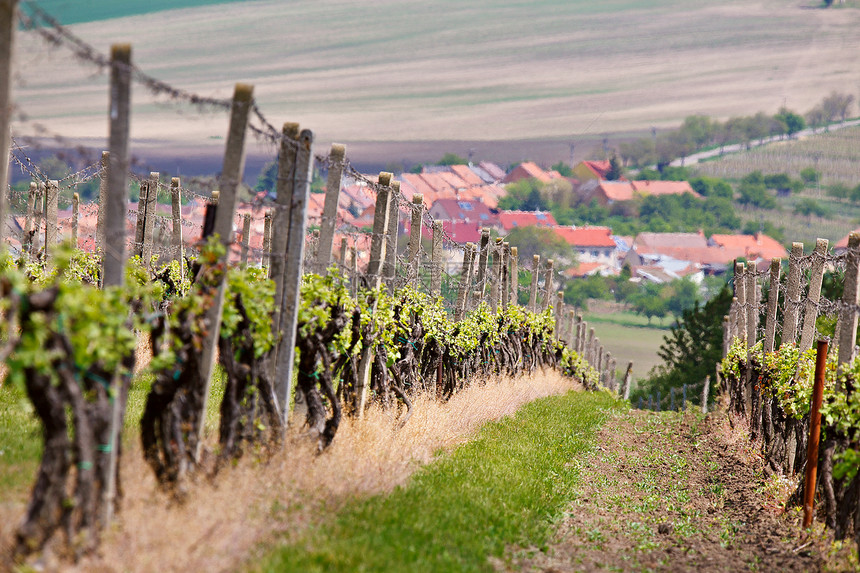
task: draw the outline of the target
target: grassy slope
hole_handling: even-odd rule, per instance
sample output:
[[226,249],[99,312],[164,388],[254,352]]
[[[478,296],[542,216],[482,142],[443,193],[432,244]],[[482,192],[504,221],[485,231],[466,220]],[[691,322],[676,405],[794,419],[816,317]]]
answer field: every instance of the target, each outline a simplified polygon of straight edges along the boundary
[[582,474],[569,460],[588,450],[596,430],[607,416],[607,409],[622,406],[606,394],[577,393],[543,399],[524,406],[516,415],[485,426],[477,437],[450,455],[418,472],[409,485],[390,494],[358,502],[329,523],[320,525],[297,544],[279,548],[254,567],[260,571],[492,571],[488,556],[502,557],[505,548],[513,543],[524,547],[545,545],[553,523]]
[[583,317],[595,331],[596,335],[608,351],[615,357],[619,376],[623,376],[629,361],[633,362],[634,379],[642,379],[646,377],[651,368],[661,362],[656,354],[671,323],[670,319],[664,319],[665,328],[656,328],[658,321],[654,320],[653,326],[649,327],[645,318],[629,313],[594,314],[586,313]]

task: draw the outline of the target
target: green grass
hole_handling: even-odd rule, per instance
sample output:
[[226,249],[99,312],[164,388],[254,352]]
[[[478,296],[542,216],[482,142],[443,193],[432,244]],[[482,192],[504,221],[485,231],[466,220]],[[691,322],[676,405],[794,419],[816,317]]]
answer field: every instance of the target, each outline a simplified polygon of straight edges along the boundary
[[507,546],[542,547],[548,541],[553,525],[582,475],[571,459],[588,451],[595,432],[611,410],[623,406],[605,393],[571,393],[537,401],[523,407],[516,415],[485,426],[473,440],[417,473],[408,486],[396,489],[393,493],[357,502],[329,521],[313,527],[301,541],[274,550],[252,569],[258,571],[494,571],[487,558],[502,557]]
[[654,319],[654,326],[648,327],[645,317],[630,313],[614,313],[600,314],[584,313],[584,320],[594,327],[596,335],[616,360],[619,377],[623,375],[629,361],[634,363],[634,379],[644,379],[652,367],[662,362],[657,355],[657,351],[662,343],[671,323],[669,318],[664,319],[665,326],[658,327],[658,321]]

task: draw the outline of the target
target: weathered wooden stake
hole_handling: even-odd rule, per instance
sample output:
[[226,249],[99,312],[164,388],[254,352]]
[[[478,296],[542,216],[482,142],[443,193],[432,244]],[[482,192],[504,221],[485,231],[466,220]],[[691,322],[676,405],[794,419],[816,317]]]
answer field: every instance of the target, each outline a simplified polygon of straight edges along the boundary
[[464,315],[467,296],[471,282],[471,278],[473,267],[473,263],[475,252],[475,245],[472,243],[466,243],[459,284],[457,303],[455,310],[455,322],[461,321]]
[[341,183],[344,166],[345,146],[337,143],[332,143],[329,156],[330,160],[326,186],[326,192],[322,218],[320,225],[320,238],[315,272],[320,275],[324,275],[330,265]]
[[745,274],[746,283],[745,290],[747,305],[746,315],[747,337],[749,346],[753,346],[756,342],[759,323],[759,304],[760,302],[757,275],[757,266],[755,261],[748,261],[747,268]]
[[153,245],[155,224],[157,213],[157,204],[158,190],[160,174],[157,172],[151,172],[149,177],[144,226],[142,260],[146,268],[150,268],[153,252]]
[[746,309],[747,300],[746,293],[745,264],[736,262],[735,267],[734,285],[737,304],[735,315],[735,329],[737,336],[745,340],[747,346],[752,346],[747,337],[746,318],[747,314]]
[[504,310],[510,305],[510,262],[511,254],[509,242],[505,241],[503,243],[502,273],[501,288],[501,296],[500,296],[502,308]]
[[488,277],[488,266],[490,247],[490,230],[487,228],[482,228],[480,246],[478,271],[477,276],[477,284],[480,294],[474,302],[472,306],[477,307],[486,295],[486,285]]
[[34,233],[34,218],[36,199],[38,192],[38,186],[35,181],[30,183],[27,202],[27,207],[24,230],[24,238],[22,248],[30,258],[32,256],[33,236],[38,233]]
[[818,316],[818,306],[823,278],[828,246],[828,239],[818,239],[812,255],[813,259],[808,292],[805,305],[803,326],[800,343],[798,347],[801,353],[811,349],[815,335],[815,323]]
[[354,246],[350,248],[351,258],[351,270],[350,275],[351,295],[354,299],[357,295],[358,289],[358,259],[357,248]]
[[564,303],[563,298],[564,292],[559,290],[556,294],[556,300],[554,316],[555,326],[555,334],[556,342],[562,338],[563,318],[564,311],[563,310]]
[[709,389],[710,385],[710,375],[707,375],[705,379],[703,388],[702,397],[702,403],[701,408],[703,414],[707,414],[708,410]]
[[540,255],[535,254],[533,257],[532,278],[530,287],[529,302],[529,309],[532,313],[537,311],[537,296],[539,276],[539,271]]
[[790,255],[785,300],[784,320],[781,339],[781,343],[795,343],[797,339],[798,322],[801,302],[801,292],[802,264],[801,259],[803,255],[803,244],[799,242],[793,242]]
[[[624,380],[623,397],[625,400],[629,400],[632,382],[633,362],[629,362],[625,373]],[[640,401],[639,409],[641,409],[641,396]]]
[[764,346],[763,350],[766,354],[774,351],[775,339],[780,285],[781,261],[778,257],[771,261],[767,314],[766,318]]
[[510,305],[518,305],[519,282],[518,277],[519,277],[518,260],[518,247],[512,246],[514,247],[510,247],[509,270],[509,279],[511,291]]
[[143,262],[144,241],[145,231],[146,211],[148,202],[149,184],[148,180],[139,182],[139,194],[137,206],[137,214],[135,230],[135,237],[132,251],[133,255],[139,256]]
[[388,243],[386,250],[386,255],[384,269],[384,275],[389,288],[393,290],[396,277],[400,212],[399,203],[401,182],[392,180],[390,184],[391,190],[389,197],[390,203],[388,225],[386,234]]
[[497,312],[499,298],[501,290],[502,271],[504,254],[503,249],[503,239],[496,237],[493,252],[493,256],[492,281],[490,293],[490,307],[493,312]]
[[[218,202],[213,231],[225,248],[224,254],[219,258],[219,263],[226,265],[229,249],[233,239],[233,225],[238,187],[241,181],[244,164],[244,143],[248,120],[253,101],[253,86],[236,83],[231,109],[230,121],[222,170]],[[209,328],[208,336],[204,339],[201,351],[199,378],[205,381],[205,390],[198,417],[201,421],[205,419],[220,329],[225,290],[225,278],[222,274],[213,304],[207,311],[205,320]],[[205,423],[200,422],[198,429],[198,437],[195,461],[200,464]]]
[[442,279],[441,275],[442,269],[443,232],[442,223],[438,221],[434,221],[433,225],[432,248],[431,257],[432,261],[431,268],[431,273],[430,296],[441,296],[441,289]]

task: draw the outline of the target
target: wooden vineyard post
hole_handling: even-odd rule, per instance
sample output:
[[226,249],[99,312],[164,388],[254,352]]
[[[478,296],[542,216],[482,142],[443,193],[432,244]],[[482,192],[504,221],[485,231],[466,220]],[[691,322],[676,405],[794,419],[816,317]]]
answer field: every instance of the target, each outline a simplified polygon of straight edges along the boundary
[[785,300],[784,320],[781,339],[783,343],[796,343],[800,305],[802,269],[803,244],[798,242],[793,242],[790,255]]
[[812,254],[813,259],[808,293],[806,298],[802,331],[800,343],[798,347],[801,354],[812,348],[815,334],[815,323],[818,316],[818,307],[823,279],[828,240],[824,239],[817,239],[815,248]]
[[701,408],[703,414],[707,414],[708,409],[707,405],[709,397],[710,381],[710,375],[707,375],[704,382],[702,396],[702,404]]
[[612,392],[616,392],[616,362],[614,357],[612,357],[611,353],[607,352],[607,385]]
[[459,283],[457,302],[455,309],[455,322],[460,322],[463,318],[465,311],[466,301],[471,283],[471,277],[474,257],[475,245],[472,243],[467,243],[465,247],[464,255]]
[[534,255],[533,257],[532,278],[530,287],[529,304],[529,310],[534,313],[537,309],[537,296],[539,276],[539,271],[540,255]]
[[329,166],[327,178],[325,199],[322,217],[320,224],[320,238],[315,272],[321,276],[325,274],[331,262],[332,250],[342,176],[344,167],[345,145],[333,143],[330,150],[329,159]]
[[594,328],[590,328],[588,332],[588,336],[585,349],[586,359],[589,364],[594,365],[595,356],[593,351],[595,338],[595,332]]
[[568,312],[568,319],[567,334],[566,343],[569,349],[574,350],[576,330],[576,315],[574,310],[570,309]]
[[737,300],[735,315],[735,327],[739,337],[740,337],[746,342],[746,346],[750,345],[747,338],[746,317],[746,302],[747,304],[746,294],[745,264],[735,262],[735,278],[734,282],[735,292],[735,296]]
[[160,173],[151,171],[147,187],[146,206],[144,217],[142,255],[142,262],[146,268],[150,268],[153,251],[153,243],[157,204],[158,189]]
[[97,221],[96,244],[97,249],[103,250],[105,243],[105,222],[107,209],[109,180],[110,158],[110,151],[103,151],[101,158],[101,166],[99,176],[100,180],[99,185],[99,199],[97,215]]
[[473,294],[474,298],[472,305],[473,308],[477,308],[480,304],[484,297],[486,292],[486,287],[489,255],[490,245],[489,247],[490,231],[488,228],[482,228],[480,245],[478,269],[477,274],[477,294]]
[[143,250],[145,229],[146,209],[149,185],[148,181],[142,181],[139,185],[139,196],[137,206],[137,213],[134,242],[132,251],[133,255],[140,256],[143,260]]
[[509,272],[510,276],[511,296],[510,305],[518,305],[519,282],[518,277],[519,277],[518,260],[518,247],[510,247],[510,270]]
[[574,326],[572,329],[571,335],[573,338],[571,342],[573,350],[577,352],[577,353],[581,353],[582,324],[582,317],[579,315],[574,315]]
[[600,343],[599,338],[594,338],[594,352],[596,363],[595,367],[598,373],[599,378],[599,382],[601,386],[603,385],[604,356],[604,347]]
[[843,296],[838,321],[839,327],[835,334],[838,338],[837,387],[838,392],[845,391],[839,375],[844,365],[851,363],[855,357],[856,334],[858,323],[858,304],[860,304],[860,234],[852,232],[849,236],[847,251],[847,260],[843,286]]
[[313,135],[312,131],[306,129],[301,131],[296,144],[293,177],[289,202],[289,233],[287,238],[285,255],[283,297],[281,301],[281,338],[278,346],[275,370],[277,396],[282,409],[282,417],[285,431],[289,420],[290,404],[296,343],[296,332],[300,302],[300,288],[303,268],[307,218],[307,208],[312,176],[313,157],[312,153]]
[[548,258],[545,277],[545,291],[544,310],[551,307],[552,303],[553,273],[554,260]]
[[510,277],[509,270],[510,262],[510,244],[504,240],[502,244],[501,272],[500,289],[500,302],[502,310],[506,309],[509,303],[510,293],[509,283]]
[[73,248],[77,249],[78,247],[79,215],[79,204],[80,200],[79,195],[76,191],[72,198],[72,235],[71,239]]
[[821,414],[820,410],[822,405],[828,344],[827,340],[818,340],[813,391],[810,409],[810,432],[807,451],[807,459],[804,486],[804,511],[803,528],[807,530],[812,524],[817,475],[821,419]]
[[432,248],[431,257],[432,261],[431,270],[430,295],[436,297],[441,296],[441,282],[443,238],[443,232],[442,223],[434,220],[433,225]]
[[[272,219],[272,240],[269,261],[269,276],[275,284],[275,309],[272,320],[273,335],[277,341],[280,336],[283,311],[283,296],[287,250],[290,226],[291,205],[296,167],[296,151],[299,135],[299,123],[283,123],[278,160],[278,174],[276,182],[276,203]],[[287,383],[275,377],[276,389],[279,395],[287,390],[283,385]],[[272,367],[276,368],[277,358],[272,363]],[[274,351],[276,357],[279,346]]]
[[[379,184],[375,206],[370,256],[367,273],[370,278],[369,288],[374,292],[381,285],[380,274],[383,269],[386,253],[386,240],[385,233],[388,226],[388,219],[391,215],[390,211],[391,201],[389,196],[391,192],[390,183],[392,174],[387,172],[380,172],[378,179]],[[368,384],[372,362],[372,348],[368,346],[362,348],[359,367],[355,398],[355,411],[360,419],[363,415],[369,391]],[[377,301],[375,297],[372,303],[372,314],[375,314]]]
[[768,301],[763,352],[768,353],[773,352],[775,343],[776,325],[777,319],[781,269],[781,260],[778,258],[771,260]]
[[[128,198],[127,177],[129,163],[128,154],[129,123],[130,119],[131,46],[127,44],[112,45],[111,56],[109,119],[109,149],[107,173],[102,175],[107,179],[105,203],[100,204],[99,209],[104,209],[103,234],[102,284],[104,288],[123,285],[125,276],[126,238],[126,211]],[[116,496],[116,474],[119,437],[121,429],[121,400],[115,399],[112,407],[110,433],[110,450],[108,464],[108,477],[104,494],[105,524],[112,520]],[[114,396],[121,395],[121,378],[115,375],[111,383]]]
[[345,274],[347,256],[348,248],[348,242],[346,238],[342,236],[339,251],[339,263],[341,270],[341,272]]
[[[625,373],[624,380],[623,398],[626,400],[629,400],[631,388],[632,381],[633,365],[633,361],[629,362]],[[639,408],[641,410],[641,402]]]
[[250,241],[251,221],[251,214],[243,214],[242,218],[243,222],[242,231],[241,249],[240,254],[240,261],[243,266],[247,264]]
[[58,213],[59,184],[57,180],[48,180],[46,190],[46,202],[45,217],[46,221],[45,240],[45,253],[46,261],[52,262],[57,243]]
[[6,190],[9,183],[9,162],[11,139],[11,123],[13,107],[11,96],[11,89],[13,78],[13,59],[15,31],[18,25],[17,10],[18,0],[4,0],[0,5],[0,251],[5,252],[6,221],[9,213],[7,194]]
[[[233,224],[238,186],[241,181],[244,164],[244,144],[249,115],[253,101],[253,86],[236,83],[231,109],[229,126],[213,232],[225,248],[224,254],[219,257],[219,264],[226,265],[230,246],[233,239]],[[205,419],[220,330],[225,291],[226,277],[222,274],[213,303],[206,312],[205,319],[210,331],[202,343],[199,377],[204,381],[205,389],[197,419],[201,421],[198,425],[196,447],[194,458],[196,463],[200,464]]]
[[424,207],[422,194],[416,192],[412,199],[412,207],[410,233],[409,247],[409,283],[417,290],[420,284],[420,252],[422,233]]
[[173,259],[179,262],[181,275],[185,276],[185,263],[183,245],[182,220],[181,217],[181,198],[180,179],[174,176],[171,181],[172,230],[172,238],[171,242]]

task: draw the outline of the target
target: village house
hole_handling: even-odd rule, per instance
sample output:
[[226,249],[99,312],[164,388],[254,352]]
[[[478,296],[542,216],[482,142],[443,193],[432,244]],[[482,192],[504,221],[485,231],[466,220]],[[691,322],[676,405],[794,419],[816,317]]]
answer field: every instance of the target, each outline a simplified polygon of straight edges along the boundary
[[533,226],[542,227],[554,227],[558,224],[551,212],[546,211],[524,211],[512,210],[510,211],[499,211],[498,217],[502,230],[507,233],[516,228]]

